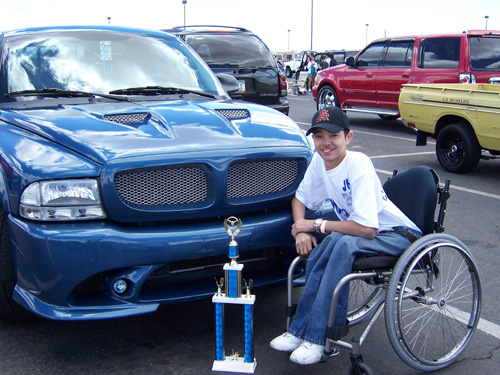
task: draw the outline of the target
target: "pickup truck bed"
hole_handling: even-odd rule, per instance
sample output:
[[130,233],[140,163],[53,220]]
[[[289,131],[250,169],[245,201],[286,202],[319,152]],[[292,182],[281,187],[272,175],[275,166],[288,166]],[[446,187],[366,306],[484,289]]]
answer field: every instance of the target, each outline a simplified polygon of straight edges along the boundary
[[[425,145],[428,136],[436,139],[436,155],[441,165],[450,172],[463,173],[470,171],[475,167],[481,158],[494,158],[500,154],[500,85],[488,84],[405,84],[401,91],[398,104],[400,113],[407,126],[417,129],[417,145]],[[489,154],[481,153],[486,150]]]

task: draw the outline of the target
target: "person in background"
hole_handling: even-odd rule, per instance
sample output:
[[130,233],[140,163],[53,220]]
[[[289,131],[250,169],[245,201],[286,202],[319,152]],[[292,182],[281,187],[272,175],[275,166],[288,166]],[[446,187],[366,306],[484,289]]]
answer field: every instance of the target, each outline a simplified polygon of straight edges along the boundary
[[311,91],[312,87],[313,87],[317,72],[318,68],[318,65],[316,61],[313,53],[309,53],[309,61],[307,65],[308,72],[307,79],[307,91]]
[[327,60],[327,56],[325,55],[321,55],[320,62],[318,70],[322,70],[328,68],[329,66],[329,62]]

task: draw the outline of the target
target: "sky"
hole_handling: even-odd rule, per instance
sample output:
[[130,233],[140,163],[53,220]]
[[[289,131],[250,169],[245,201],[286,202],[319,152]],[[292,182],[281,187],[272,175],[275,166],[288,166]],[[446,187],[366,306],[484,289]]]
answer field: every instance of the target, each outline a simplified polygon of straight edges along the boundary
[[86,25],[105,25],[128,26],[155,29],[162,29],[184,25],[184,16],[187,25],[218,25],[244,27],[259,35],[272,51],[278,52],[282,51],[312,49],[318,51],[333,49],[360,50],[371,40],[383,37],[400,36],[419,34],[452,33],[479,29],[500,30],[500,0],[422,0],[415,2],[396,0],[354,0],[349,1],[327,0],[188,0],[185,6],[180,0],[0,0],[0,30],[4,31],[35,26]]

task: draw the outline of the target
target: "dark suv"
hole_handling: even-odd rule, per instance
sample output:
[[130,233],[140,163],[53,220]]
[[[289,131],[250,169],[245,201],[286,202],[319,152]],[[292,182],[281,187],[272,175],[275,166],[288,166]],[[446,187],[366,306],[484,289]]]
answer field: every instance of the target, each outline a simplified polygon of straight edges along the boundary
[[345,64],[319,71],[312,91],[317,104],[318,109],[332,105],[340,106],[343,110],[377,114],[384,119],[394,119],[399,116],[398,99],[402,85],[408,83],[487,83],[491,77],[500,77],[500,31],[482,30],[475,30],[456,34],[451,34],[384,38],[372,42],[354,58],[348,57]]
[[232,75],[239,81],[239,91],[230,94],[234,99],[239,98],[246,101],[266,105],[288,115],[289,112],[289,103],[286,97],[287,91],[286,76],[280,71],[276,61],[270,50],[260,38],[247,29],[223,26],[187,26],[185,27],[176,27],[165,31],[175,34],[193,48],[215,73],[224,73]]

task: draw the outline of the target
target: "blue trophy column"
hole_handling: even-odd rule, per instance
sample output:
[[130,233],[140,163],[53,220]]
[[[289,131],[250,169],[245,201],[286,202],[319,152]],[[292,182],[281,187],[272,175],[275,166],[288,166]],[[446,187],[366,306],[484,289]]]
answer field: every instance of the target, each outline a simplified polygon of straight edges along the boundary
[[221,303],[215,303],[216,311],[216,361],[220,361],[224,360],[224,323],[223,319],[224,311],[224,305]]
[[245,314],[244,317],[245,343],[245,354],[244,361],[247,363],[251,363],[254,361],[253,356],[253,305],[247,304],[244,307]]

